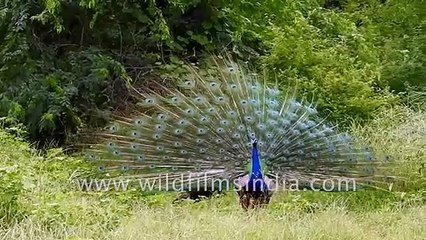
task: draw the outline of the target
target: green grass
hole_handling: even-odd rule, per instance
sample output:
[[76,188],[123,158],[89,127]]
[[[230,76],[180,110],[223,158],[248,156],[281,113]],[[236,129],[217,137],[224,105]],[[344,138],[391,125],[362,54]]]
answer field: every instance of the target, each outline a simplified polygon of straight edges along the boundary
[[354,125],[353,130],[360,140],[367,143],[380,153],[391,156],[395,162],[394,174],[406,178],[403,190],[412,189],[426,189],[426,112],[418,111],[414,111],[406,107],[398,107],[393,109],[389,109],[379,115],[367,126]]
[[177,194],[172,193],[144,196],[138,192],[97,192],[85,193],[78,190],[71,180],[91,173],[91,166],[80,159],[67,156],[56,150],[43,154],[33,151],[29,145],[0,130],[0,175],[0,210],[1,216],[0,239],[213,239],[411,239],[426,239],[426,175],[423,165],[426,161],[426,113],[417,112],[401,107],[382,114],[368,126],[353,126],[354,133],[361,139],[372,144],[375,149],[395,156],[395,173],[408,179],[405,185],[393,188],[392,191],[363,191],[340,193],[314,192],[282,192],[274,195],[271,204],[264,210],[246,213],[239,207],[236,193],[228,192],[223,196],[196,203],[187,201],[174,205],[170,204]]

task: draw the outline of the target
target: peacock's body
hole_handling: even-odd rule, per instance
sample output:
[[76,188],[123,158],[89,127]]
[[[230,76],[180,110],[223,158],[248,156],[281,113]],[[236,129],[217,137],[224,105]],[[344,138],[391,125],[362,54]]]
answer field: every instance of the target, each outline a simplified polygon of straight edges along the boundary
[[228,180],[237,186],[241,204],[245,209],[269,203],[272,193],[271,186],[282,186],[281,179],[292,179],[309,187],[328,186],[330,182],[321,185],[321,181],[333,178],[345,177],[354,180],[354,186],[382,181],[384,177],[380,172],[383,161],[372,155],[370,149],[356,144],[347,133],[338,133],[334,126],[328,124],[319,116],[313,104],[297,101],[293,91],[282,92],[275,86],[270,86],[260,81],[258,76],[249,72],[240,65],[222,58],[215,58],[211,68],[207,72],[189,66],[190,73],[182,81],[177,88],[162,88],[166,94],[161,95],[155,92],[142,93],[138,92],[140,99],[135,115],[127,118],[120,117],[112,123],[107,132],[97,134],[103,141],[92,146],[88,154],[89,158],[98,162],[100,171],[118,171],[137,178],[150,179],[162,185],[162,190],[177,179],[191,187],[197,186],[214,185],[205,182],[218,178]]

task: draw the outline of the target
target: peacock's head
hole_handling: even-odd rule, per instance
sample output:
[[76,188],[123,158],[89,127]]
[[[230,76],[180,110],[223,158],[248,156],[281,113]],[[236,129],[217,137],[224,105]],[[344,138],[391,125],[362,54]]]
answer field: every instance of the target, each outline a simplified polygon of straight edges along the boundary
[[257,148],[258,140],[256,138],[252,138],[251,141],[251,145],[252,143],[253,148]]

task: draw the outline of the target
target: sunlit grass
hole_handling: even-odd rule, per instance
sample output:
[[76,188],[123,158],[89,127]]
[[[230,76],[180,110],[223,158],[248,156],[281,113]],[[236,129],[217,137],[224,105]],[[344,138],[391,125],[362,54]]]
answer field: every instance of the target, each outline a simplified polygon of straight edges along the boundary
[[108,229],[100,225],[87,226],[83,225],[71,226],[58,226],[48,229],[33,220],[27,220],[10,228],[1,230],[0,235],[1,239],[153,239],[364,239],[368,240],[381,239],[426,239],[426,207],[415,207],[389,211],[356,212],[350,211],[339,205],[331,205],[314,213],[295,211],[281,212],[264,210],[253,213],[243,212],[236,204],[232,204],[232,210],[225,210],[220,207],[215,207],[210,204],[208,208],[203,207],[199,208],[189,205],[179,207],[173,206],[153,207],[140,206],[135,209],[134,214],[130,219],[123,221],[121,226],[116,229]]
[[349,212],[338,206],[333,206],[315,213],[285,212],[271,214],[267,211],[260,211],[251,215],[241,211],[224,212],[217,208],[200,210],[188,208],[167,208],[151,209],[143,208],[137,211],[136,215],[125,224],[115,234],[120,239],[253,239],[424,239],[426,235],[426,207],[415,208],[392,212],[375,212],[359,213]]
[[373,147],[374,150],[383,156],[389,156],[394,163],[392,171],[395,175],[405,179],[404,183],[403,190],[416,189],[426,189],[426,112],[418,111],[414,111],[406,107],[401,106],[381,113],[368,126],[353,125],[353,132],[364,142]]

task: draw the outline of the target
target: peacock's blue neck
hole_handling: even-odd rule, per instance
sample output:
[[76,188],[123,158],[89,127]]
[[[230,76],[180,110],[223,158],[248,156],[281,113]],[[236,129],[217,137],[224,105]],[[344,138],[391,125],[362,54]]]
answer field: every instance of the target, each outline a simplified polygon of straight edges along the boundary
[[250,174],[251,178],[262,178],[261,167],[260,159],[259,157],[258,150],[256,142],[255,144],[253,144],[252,154],[251,167],[251,172]]
[[249,183],[249,189],[256,191],[265,189],[266,185],[265,180],[264,182],[261,166],[258,150],[257,143],[253,143],[252,155],[251,164],[251,169]]

